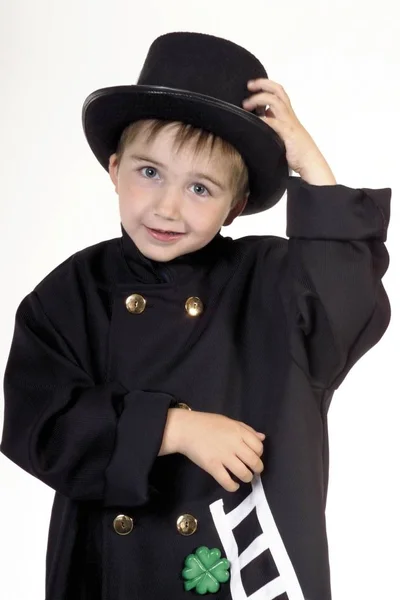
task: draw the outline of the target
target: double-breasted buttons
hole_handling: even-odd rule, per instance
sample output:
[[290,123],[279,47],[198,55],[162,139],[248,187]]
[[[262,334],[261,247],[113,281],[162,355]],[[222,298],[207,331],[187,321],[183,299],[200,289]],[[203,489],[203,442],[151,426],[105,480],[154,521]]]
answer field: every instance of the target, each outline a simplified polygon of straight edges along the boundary
[[146,299],[139,294],[135,293],[126,298],[125,302],[127,310],[131,313],[136,314],[140,314],[145,310],[146,304]]
[[185,309],[190,316],[199,316],[203,311],[203,304],[200,298],[195,296],[194,296],[187,298],[185,305]]
[[116,533],[120,535],[126,535],[132,532],[134,526],[132,518],[126,515],[118,515],[113,522],[113,526]]
[[177,529],[180,534],[186,536],[192,535],[197,529],[197,519],[193,516],[189,514],[182,514],[177,520]]
[[178,402],[176,406],[176,408],[179,408],[188,410],[192,410],[186,403]]
[[[128,311],[133,314],[141,314],[145,309],[147,300],[140,294],[134,293],[127,297],[125,301],[125,304]],[[187,299],[185,303],[185,310],[189,316],[199,316],[203,311],[204,307],[200,297],[192,296]]]

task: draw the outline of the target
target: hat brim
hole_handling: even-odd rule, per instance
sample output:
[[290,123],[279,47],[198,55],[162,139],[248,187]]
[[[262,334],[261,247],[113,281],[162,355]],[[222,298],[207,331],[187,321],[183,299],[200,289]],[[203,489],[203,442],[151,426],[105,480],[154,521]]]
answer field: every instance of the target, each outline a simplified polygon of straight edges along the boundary
[[277,203],[286,191],[289,172],[284,143],[275,131],[254,114],[229,103],[201,94],[160,86],[131,85],[103,88],[94,92],[85,100],[82,111],[82,121],[84,132],[91,149],[102,166],[108,171],[109,158],[116,150],[118,142],[123,131],[130,123],[141,119],[154,118],[167,120],[182,121],[212,132],[232,144],[241,154],[248,168],[250,192],[247,204],[241,215],[258,213],[271,207]]

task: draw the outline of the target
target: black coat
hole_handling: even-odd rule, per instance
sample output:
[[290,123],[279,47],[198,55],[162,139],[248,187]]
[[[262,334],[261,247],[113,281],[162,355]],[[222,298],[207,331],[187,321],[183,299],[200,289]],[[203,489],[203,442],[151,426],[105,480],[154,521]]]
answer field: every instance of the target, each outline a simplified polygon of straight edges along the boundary
[[[342,185],[316,187],[292,176],[288,188],[287,239],[271,236],[249,236],[235,240],[218,234],[205,248],[162,264],[143,257],[123,228],[121,237],[104,241],[74,254],[55,269],[24,298],[17,310],[14,336],[5,373],[5,417],[1,451],[14,462],[55,490],[47,553],[46,600],[77,600],[82,597],[106,600],[182,600],[196,594],[185,590],[181,575],[185,557],[200,547],[217,548],[230,560],[230,582],[221,583],[216,597],[228,599],[330,600],[329,563],[325,521],[328,468],[327,412],[333,394],[354,363],[380,339],[389,324],[390,306],[381,282],[389,262],[385,246],[391,190],[352,189]],[[233,493],[227,492],[208,474],[180,453],[158,458],[167,412],[175,400],[196,410],[219,413],[244,422],[266,433],[263,474]],[[200,297],[204,311],[191,317],[184,307],[189,297]],[[125,299],[138,293],[139,305],[131,299],[131,310],[147,301],[143,312],[129,312]]]

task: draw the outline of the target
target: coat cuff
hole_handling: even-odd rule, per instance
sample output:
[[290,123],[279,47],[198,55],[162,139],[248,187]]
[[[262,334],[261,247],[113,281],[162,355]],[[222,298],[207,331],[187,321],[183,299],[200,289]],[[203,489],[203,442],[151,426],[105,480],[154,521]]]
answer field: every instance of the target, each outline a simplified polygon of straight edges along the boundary
[[104,506],[124,505],[129,506],[139,506],[145,504],[149,498],[149,474],[158,455],[162,442],[168,411],[174,398],[168,394],[159,392],[150,392],[138,390],[126,394],[124,401],[124,408],[118,422],[115,447],[113,456],[106,470],[106,485],[104,495]]
[[342,185],[313,185],[306,182],[300,177],[290,176],[288,180],[287,195],[287,228],[286,233],[289,238],[324,239],[341,240],[358,240],[375,239],[386,242],[388,225],[390,217],[390,202],[392,190],[390,188],[374,189],[365,188],[355,189]]

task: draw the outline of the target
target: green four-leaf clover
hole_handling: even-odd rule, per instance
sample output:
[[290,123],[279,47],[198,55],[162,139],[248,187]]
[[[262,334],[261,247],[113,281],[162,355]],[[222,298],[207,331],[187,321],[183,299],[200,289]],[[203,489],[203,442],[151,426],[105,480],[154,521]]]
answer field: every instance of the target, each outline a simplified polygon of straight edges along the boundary
[[182,572],[182,576],[185,580],[184,585],[186,592],[194,588],[198,594],[203,595],[207,593],[216,593],[220,588],[220,583],[228,582],[230,575],[228,571],[230,567],[230,562],[225,558],[221,559],[221,554],[220,550],[216,548],[210,549],[205,546],[201,546],[192,554],[188,555],[185,560],[185,567]]

